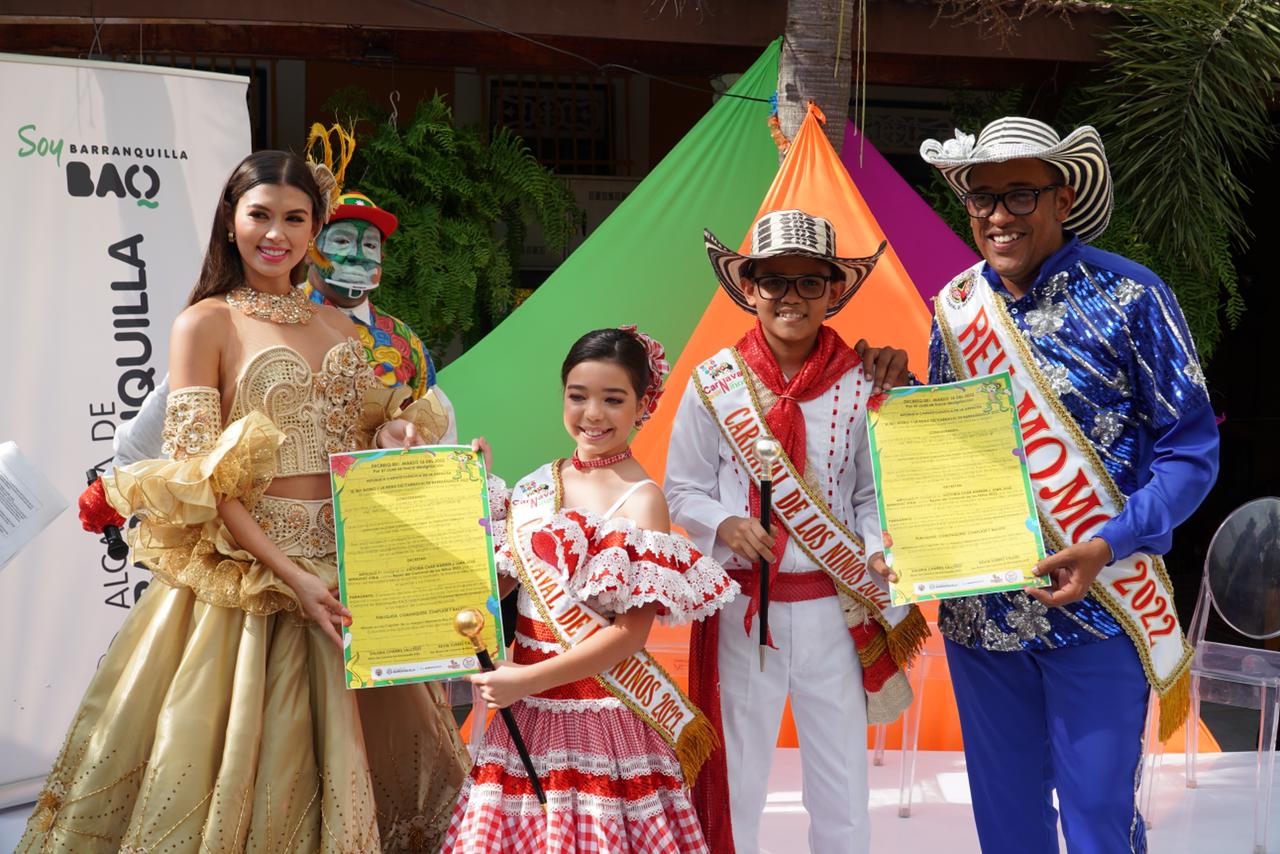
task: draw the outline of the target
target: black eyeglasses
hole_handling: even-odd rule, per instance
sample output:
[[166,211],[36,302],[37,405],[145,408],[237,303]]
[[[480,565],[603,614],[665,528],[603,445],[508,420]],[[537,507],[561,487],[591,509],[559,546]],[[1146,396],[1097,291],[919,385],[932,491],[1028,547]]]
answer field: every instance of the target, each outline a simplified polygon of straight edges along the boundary
[[1031,214],[1036,210],[1040,194],[1049,190],[1059,188],[1061,184],[1053,184],[1038,188],[1020,188],[1001,193],[978,192],[966,193],[961,198],[970,217],[981,219],[988,218],[994,214],[997,204],[1003,203],[1009,214],[1015,216],[1023,216]]
[[798,296],[806,300],[816,300],[824,295],[831,281],[831,277],[808,274],[797,276],[767,275],[752,279],[760,296],[771,301],[782,300],[793,286]]

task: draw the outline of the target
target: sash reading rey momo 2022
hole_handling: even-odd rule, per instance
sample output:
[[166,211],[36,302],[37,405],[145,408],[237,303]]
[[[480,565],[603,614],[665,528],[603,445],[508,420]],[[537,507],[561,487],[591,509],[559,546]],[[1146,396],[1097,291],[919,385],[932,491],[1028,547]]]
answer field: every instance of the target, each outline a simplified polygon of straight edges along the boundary
[[[541,559],[533,550],[532,539],[561,510],[562,490],[559,474],[560,461],[545,465],[519,482],[512,492],[507,522],[508,534],[519,579],[545,624],[550,628],[562,650],[566,652],[612,622],[569,591],[566,570]],[[686,784],[691,787],[703,763],[719,743],[714,727],[652,656],[643,649],[594,678],[672,746],[681,765]]]
[[[839,591],[859,601],[888,633],[912,613],[912,608],[892,605],[889,592],[867,572],[864,543],[836,517],[826,502],[813,492],[791,460],[782,454],[772,473],[772,505],[774,514],[796,544],[814,563],[830,577]],[[763,468],[751,449],[758,438],[772,436],[750,386],[742,359],[733,348],[727,348],[701,364],[694,370],[694,380],[701,399],[715,419],[740,466],[758,480]]]
[[[1047,543],[1057,550],[1089,539],[1124,507],[1126,499],[1106,470],[1094,447],[1050,386],[1006,308],[981,275],[981,263],[956,278],[935,299],[937,321],[956,376],[964,379],[1007,370],[1013,386],[1032,485]],[[1181,633],[1167,572],[1160,557],[1137,553],[1105,566],[1091,587],[1091,594],[1120,622],[1137,649],[1149,681],[1161,698],[1160,738],[1169,738],[1185,720],[1189,702],[1189,663],[1193,652]]]

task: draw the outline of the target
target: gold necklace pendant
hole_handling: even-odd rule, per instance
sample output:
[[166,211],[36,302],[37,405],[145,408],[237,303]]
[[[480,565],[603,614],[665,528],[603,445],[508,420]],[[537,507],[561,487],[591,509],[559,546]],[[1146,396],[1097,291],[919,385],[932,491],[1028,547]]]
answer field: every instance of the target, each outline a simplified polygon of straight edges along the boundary
[[300,287],[293,287],[289,293],[281,295],[265,293],[254,289],[246,285],[240,285],[226,294],[227,303],[248,316],[280,324],[307,324],[319,310],[319,306],[311,301]]

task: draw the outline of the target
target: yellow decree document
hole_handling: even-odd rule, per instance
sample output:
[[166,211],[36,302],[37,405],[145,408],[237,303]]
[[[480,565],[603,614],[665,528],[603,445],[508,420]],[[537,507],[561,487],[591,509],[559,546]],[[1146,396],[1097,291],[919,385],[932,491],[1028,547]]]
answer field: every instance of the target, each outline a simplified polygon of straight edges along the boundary
[[1047,580],[1031,574],[1035,564],[1046,555],[1031,487],[1020,426],[1007,372],[948,384],[899,388],[871,400],[867,425],[886,560],[899,578],[890,589],[895,604],[1049,585]]
[[498,659],[503,655],[502,629],[488,506],[487,478],[483,458],[468,447],[453,445],[353,452],[330,457],[341,600],[352,613],[352,625],[343,630],[347,688],[364,688],[452,678],[480,671],[472,644],[453,630],[453,621],[458,612],[469,607],[489,612],[481,638]]

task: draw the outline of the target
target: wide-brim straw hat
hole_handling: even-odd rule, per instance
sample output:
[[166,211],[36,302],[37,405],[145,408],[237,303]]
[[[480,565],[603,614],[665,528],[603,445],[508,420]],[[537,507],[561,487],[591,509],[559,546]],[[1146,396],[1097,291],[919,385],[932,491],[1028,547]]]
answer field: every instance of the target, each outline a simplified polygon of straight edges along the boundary
[[1051,126],[1037,120],[1023,117],[1003,117],[987,125],[976,137],[957,130],[954,139],[943,141],[928,139],[921,145],[920,154],[925,161],[938,169],[957,195],[963,196],[969,189],[969,178],[972,168],[978,165],[1027,158],[1039,159],[1057,167],[1063,176],[1064,183],[1074,188],[1076,196],[1073,207],[1063,226],[1087,243],[1101,235],[1107,227],[1113,207],[1113,184],[1102,140],[1094,128],[1086,125],[1075,129],[1063,140]]
[[793,255],[821,259],[840,269],[845,276],[845,291],[827,308],[826,317],[831,317],[843,308],[861,286],[876,264],[887,244],[883,240],[873,256],[848,258],[835,256],[836,235],[831,222],[800,210],[783,210],[766,213],[753,226],[751,234],[751,253],[745,255],[731,250],[708,230],[704,230],[704,238],[708,255],[721,285],[734,302],[749,313],[756,314],[756,309],[749,304],[741,286],[741,270],[747,263],[768,258]]

